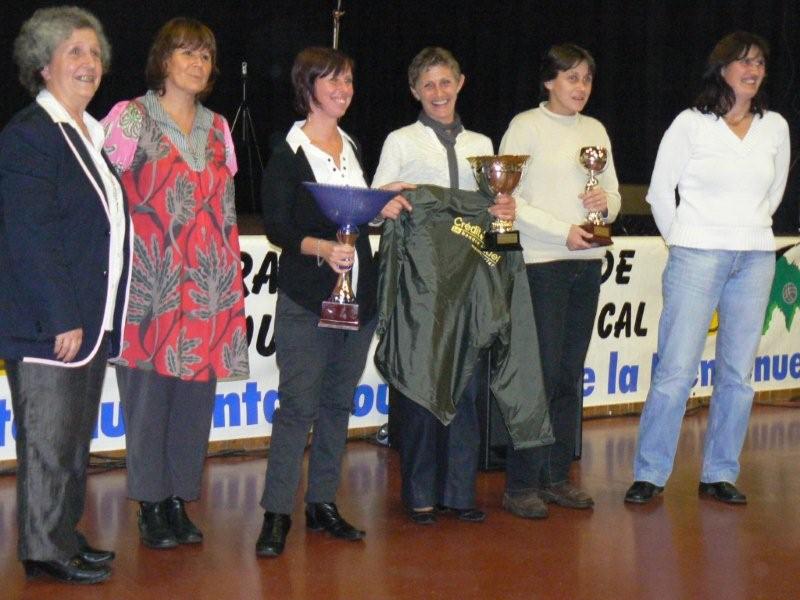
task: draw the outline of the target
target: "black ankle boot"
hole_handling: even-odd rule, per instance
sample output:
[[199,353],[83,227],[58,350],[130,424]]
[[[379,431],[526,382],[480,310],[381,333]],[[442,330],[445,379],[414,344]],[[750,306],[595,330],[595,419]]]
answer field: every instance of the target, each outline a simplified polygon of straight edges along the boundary
[[203,539],[203,534],[192,522],[189,518],[185,510],[185,502],[180,498],[173,496],[163,501],[162,505],[168,525],[175,537],[178,543],[185,544],[200,543]]
[[163,501],[154,503],[146,502],[140,502],[140,507],[138,519],[138,523],[141,539],[144,544],[150,548],[161,549],[173,548],[177,546],[178,542],[175,535],[168,524],[164,510]]
[[338,513],[338,509],[334,503],[309,503],[306,507],[306,522],[309,529],[316,531],[320,531],[324,530],[334,537],[351,541],[359,540],[364,538],[366,534],[364,531],[357,529],[350,524]]
[[291,519],[289,515],[269,512],[265,512],[263,525],[258,539],[256,543],[256,555],[260,557],[275,557],[281,554],[284,550],[286,538],[291,526]]

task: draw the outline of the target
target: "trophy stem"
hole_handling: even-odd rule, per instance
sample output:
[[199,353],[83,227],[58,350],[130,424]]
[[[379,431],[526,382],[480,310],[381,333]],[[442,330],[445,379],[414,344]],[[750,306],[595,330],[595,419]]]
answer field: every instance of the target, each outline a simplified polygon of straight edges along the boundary
[[[352,284],[352,266],[348,270],[339,274],[336,284],[329,298],[322,303],[322,311],[318,327],[351,330],[358,330],[360,326],[358,314],[358,306]],[[359,234],[358,227],[351,225],[343,225],[337,232],[337,242],[354,247]]]
[[[602,172],[605,168],[607,163],[607,152],[605,148],[594,146],[582,147],[579,153],[579,162],[588,172],[589,178],[583,191],[588,192],[599,186],[599,182],[595,175]],[[611,230],[601,211],[592,210],[587,212],[586,222],[579,226],[593,236],[586,241],[594,245],[605,246],[613,244],[610,236]]]

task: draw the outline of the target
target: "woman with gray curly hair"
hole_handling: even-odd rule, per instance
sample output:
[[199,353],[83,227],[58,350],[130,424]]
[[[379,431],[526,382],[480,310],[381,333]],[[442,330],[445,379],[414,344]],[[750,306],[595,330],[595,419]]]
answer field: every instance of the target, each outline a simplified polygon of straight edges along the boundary
[[127,293],[130,232],[123,191],[102,149],[104,138],[102,126],[86,112],[110,60],[110,48],[99,21],[88,11],[73,7],[40,8],[23,25],[13,47],[21,82],[36,100],[13,117],[0,134],[0,357],[5,359],[17,428],[19,557],[29,577],[46,574],[60,581],[95,583],[108,579],[114,552],[92,548],[76,527],[83,513],[90,442],[96,420],[107,359],[118,354]]

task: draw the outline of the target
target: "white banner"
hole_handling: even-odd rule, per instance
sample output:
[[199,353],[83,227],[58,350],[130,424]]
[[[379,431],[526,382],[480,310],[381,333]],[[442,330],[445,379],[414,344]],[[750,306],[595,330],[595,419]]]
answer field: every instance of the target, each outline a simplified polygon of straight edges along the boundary
[[[618,237],[606,255],[596,326],[586,363],[584,382],[585,406],[597,406],[644,401],[648,389],[656,345],[658,321],[661,308],[661,273],[666,260],[666,250],[660,238]],[[274,357],[273,327],[278,251],[261,236],[242,236],[241,241],[247,297],[246,306],[250,344],[250,377],[245,381],[219,383],[210,436],[211,441],[270,436],[272,418],[278,398],[278,375]],[[756,390],[800,388],[800,353],[797,342],[800,325],[797,291],[800,286],[800,249],[795,247],[780,257],[776,280],[779,284],[770,307],[771,319],[763,336],[754,374]],[[388,390],[370,359],[354,396],[354,410],[350,420],[350,428],[377,426],[387,421]],[[109,368],[104,385],[97,428],[92,444],[92,451],[124,449],[124,428],[113,368]],[[0,460],[15,459],[13,414],[6,377],[0,375]],[[710,396],[713,373],[714,331],[709,334],[707,346],[693,393],[700,396]],[[798,243],[797,238],[780,238],[777,245],[779,249]]]
[[[667,257],[667,249],[660,237],[616,237],[614,245],[607,251],[603,266],[603,280],[593,336],[585,365],[584,380],[584,406],[602,406],[645,401],[656,354],[659,317],[662,309],[661,276]],[[797,297],[800,286],[800,249],[797,238],[778,238],[776,242],[777,254],[776,277],[754,369],[754,387],[757,391],[800,388],[800,302]],[[709,397],[713,386],[714,358],[717,326],[716,312],[709,329],[702,361],[698,368],[698,377],[692,390],[692,396]]]

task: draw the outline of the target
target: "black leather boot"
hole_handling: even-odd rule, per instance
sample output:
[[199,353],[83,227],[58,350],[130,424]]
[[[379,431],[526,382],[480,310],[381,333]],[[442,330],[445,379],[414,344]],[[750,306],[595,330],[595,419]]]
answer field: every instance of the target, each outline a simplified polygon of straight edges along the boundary
[[173,496],[163,501],[162,505],[169,527],[172,531],[178,543],[185,544],[200,543],[203,539],[203,534],[192,522],[189,518],[185,510],[185,502],[180,498]]
[[167,549],[176,547],[178,543],[175,535],[169,526],[163,507],[163,501],[154,503],[146,502],[140,502],[140,507],[138,519],[138,523],[141,540],[146,546],[156,549]]
[[309,503],[306,507],[306,519],[307,527],[314,531],[325,531],[334,537],[351,541],[362,540],[366,534],[364,531],[357,529],[350,524],[340,515],[336,506],[334,503]]
[[265,512],[263,525],[260,534],[256,543],[256,555],[260,557],[275,557],[281,554],[284,550],[286,538],[291,526],[291,519],[289,515],[269,512]]

